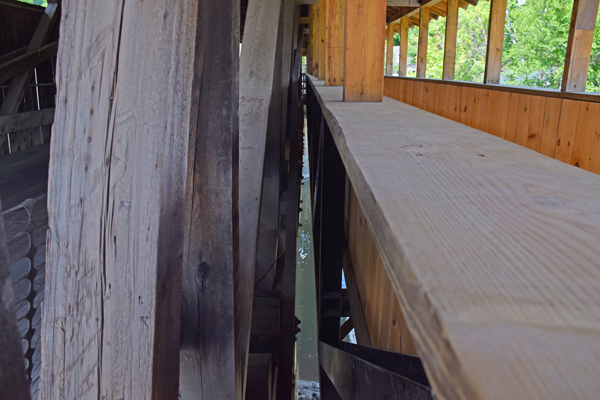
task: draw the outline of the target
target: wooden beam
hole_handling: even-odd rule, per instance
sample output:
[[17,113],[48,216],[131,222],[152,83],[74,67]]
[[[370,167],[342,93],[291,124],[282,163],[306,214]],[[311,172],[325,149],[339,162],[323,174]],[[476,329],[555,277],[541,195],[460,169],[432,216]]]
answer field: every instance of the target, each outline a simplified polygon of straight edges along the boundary
[[319,57],[319,31],[320,27],[319,24],[319,20],[320,9],[318,3],[316,5],[312,5],[311,8],[313,11],[313,30],[312,39],[313,47],[312,45],[313,51],[313,65],[312,72],[313,76],[318,77],[319,73],[320,58]]
[[238,158],[239,150],[238,111],[240,98],[238,93],[239,61],[239,29],[240,1],[226,0],[217,2],[190,2],[196,4],[194,19],[197,25],[196,38],[196,67],[194,81],[194,93],[192,129],[190,135],[186,198],[186,217],[185,246],[183,256],[181,362],[180,391],[182,399],[215,398],[241,399],[242,389],[239,345],[236,340],[234,317],[234,283],[239,261],[238,211],[239,171]]
[[315,25],[314,22],[314,18],[315,6],[309,6],[309,19],[308,28],[309,32],[308,36],[307,45],[306,73],[313,76],[313,62],[314,52],[313,41]]
[[504,38],[506,12],[507,4],[507,0],[492,0],[490,8],[488,39],[484,79],[484,83],[489,84],[499,84],[502,64],[502,54]]
[[238,272],[234,275],[235,289],[236,352],[240,352],[236,357],[236,375],[240,370],[245,375],[250,334],[255,275],[263,179],[269,110],[274,79],[274,68],[277,44],[278,30],[280,22],[281,0],[256,0],[250,2],[246,13],[245,32],[240,59],[239,120],[240,137],[239,142],[239,228],[240,235],[239,248],[240,259]]
[[344,251],[344,262],[343,267],[351,313],[357,341],[358,344],[364,346],[371,346],[371,342],[367,324],[355,274],[348,249]]
[[566,56],[563,78],[561,86],[561,91],[578,92],[584,92],[586,85],[593,40],[599,5],[600,0],[574,0]]
[[387,0],[387,6],[399,6],[416,7],[420,7],[421,5],[421,0]]
[[443,72],[443,80],[454,80],[455,74],[456,51],[458,26],[459,6],[459,0],[448,0],[447,5],[446,27],[445,34],[444,59]]
[[386,75],[393,75],[393,49],[394,27],[392,24],[388,24],[386,30],[387,34],[386,43]]
[[357,101],[378,102],[382,101],[383,95],[385,23],[386,5],[385,0],[346,0],[347,4],[346,12],[345,47],[344,101],[357,102]]
[[399,66],[399,76],[406,76],[407,72],[408,48],[408,38],[409,22],[408,18],[402,18],[400,21],[400,43]]
[[326,57],[325,84],[328,86],[342,86],[344,74],[344,34],[345,24],[346,0],[327,0],[326,23]]
[[417,74],[416,74],[418,78],[426,78],[427,57],[428,37],[428,32],[430,16],[430,10],[426,7],[421,7],[419,15],[419,38],[418,42],[417,65]]
[[6,238],[3,220],[1,212],[2,208],[0,202],[0,291],[3,295],[0,295],[0,347],[3,351],[0,351],[0,398],[5,399],[25,400],[31,398],[29,387],[26,377],[23,353],[20,337],[17,327],[17,322],[13,297],[13,284],[9,268],[9,255],[6,244]]
[[319,35],[318,39],[319,51],[319,65],[318,76],[319,80],[326,80],[327,60],[327,27],[327,20],[328,0],[318,0],[319,4]]
[[[3,104],[0,108],[0,116],[15,114],[18,109],[24,93],[27,84],[31,78],[34,71],[30,68],[14,78],[4,100]],[[43,13],[32,39],[29,44],[26,52],[30,53],[36,50],[46,43],[58,16],[58,4],[54,3],[49,3]]]
[[339,335],[339,341],[343,341],[354,328],[352,318],[350,317],[340,326]]
[[[184,251],[185,207],[188,144],[196,101],[192,101],[200,91],[200,80],[194,81],[198,1],[184,0],[177,1],[178,12],[156,14],[155,9],[170,9],[171,1],[155,0],[145,3],[107,0],[100,2],[63,2],[63,16],[78,16],[63,19],[57,66],[58,88],[54,129],[49,170],[48,213],[50,233],[47,240],[42,367],[40,397],[50,399],[87,397],[164,399],[177,398],[179,383],[180,320],[182,255]],[[217,42],[219,52],[225,51],[221,39],[227,34],[213,29],[210,41]],[[203,65],[202,91],[215,80],[206,75],[209,67]],[[216,93],[224,93],[224,86],[211,92],[210,104],[216,104]],[[237,72],[230,59],[218,68],[221,75],[227,66]],[[237,57],[238,42],[232,41],[229,53]],[[210,58],[210,51],[200,51],[197,56]],[[225,109],[219,108],[211,114],[225,115]],[[226,136],[221,130],[213,129],[215,136]],[[195,263],[193,282],[200,273]],[[222,14],[218,24],[226,24]],[[226,191],[221,183],[218,193]],[[220,339],[228,333],[219,331]],[[219,9],[227,8],[220,2]]]
[[36,50],[16,57],[1,64],[0,65],[0,83],[16,76],[29,69],[33,68],[40,63],[47,60],[56,55],[58,47],[58,42],[53,42],[53,43],[43,46]]
[[54,121],[54,117],[55,109],[53,108],[41,110],[19,113],[0,117],[0,135],[4,135],[8,133],[31,129],[46,125],[51,125]]

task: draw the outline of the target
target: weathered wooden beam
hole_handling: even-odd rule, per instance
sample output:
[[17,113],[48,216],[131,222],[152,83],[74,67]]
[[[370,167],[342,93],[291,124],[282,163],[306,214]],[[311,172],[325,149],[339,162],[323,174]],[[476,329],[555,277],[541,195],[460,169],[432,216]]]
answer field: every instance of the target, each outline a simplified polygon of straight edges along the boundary
[[238,127],[239,28],[240,2],[235,0],[226,0],[217,2],[195,2],[198,8],[194,17],[197,21],[196,42],[196,67],[194,82],[194,95],[192,129],[190,136],[186,200],[186,222],[183,273],[181,319],[182,323],[180,392],[183,399],[241,399],[243,385],[239,347],[236,348],[234,314],[234,277],[238,272],[239,255],[238,196],[239,174],[238,170],[239,138]]
[[420,9],[419,20],[419,38],[418,42],[417,65],[417,74],[416,74],[418,78],[426,78],[427,57],[428,37],[428,32],[430,16],[430,11],[428,7],[423,7]]
[[[29,81],[33,73],[32,69],[30,68],[14,78],[4,100],[3,104],[0,108],[0,116],[10,115],[16,113],[23,97],[26,85]],[[31,40],[25,52],[30,53],[36,50],[45,44],[58,17],[58,4],[54,3],[49,3],[43,14]]]
[[422,0],[387,0],[387,5],[390,6],[399,6],[416,7],[420,7],[421,5]]
[[385,0],[346,0],[347,4],[346,11],[345,44],[344,101],[355,102],[359,101],[380,102],[383,98],[383,80],[386,4]]
[[344,37],[346,5],[346,0],[327,0],[326,35],[326,57],[325,84],[328,86],[342,86],[344,74]]
[[386,30],[387,35],[386,42],[386,75],[393,75],[393,47],[394,29],[394,25],[388,23]]
[[355,273],[348,250],[344,250],[344,254],[343,267],[351,313],[357,341],[358,344],[364,346],[371,346],[371,343],[368,328],[359,291]]
[[454,80],[455,74],[456,53],[459,7],[459,0],[448,0],[447,5],[446,27],[445,32],[444,60],[442,80]]
[[6,116],[0,116],[0,135],[34,128],[46,125],[51,125],[54,121],[55,108],[41,110],[19,113]]
[[341,341],[354,329],[353,322],[351,317],[350,317],[340,326],[339,333],[339,341]]
[[[0,369],[0,398],[4,399],[25,400],[30,399],[30,392],[25,373],[23,351],[17,327],[17,321],[13,299],[13,285],[9,268],[9,256],[6,244],[6,239],[3,220],[1,213],[0,214],[0,326]],[[2,208],[0,203],[0,213]]]
[[402,18],[400,21],[400,43],[399,66],[399,76],[406,76],[407,72],[408,48],[408,36],[409,22],[408,18]]
[[53,43],[43,46],[36,50],[16,57],[0,64],[0,83],[5,81],[18,75],[29,69],[33,68],[40,63],[47,60],[56,55],[58,47],[58,42],[53,42]]
[[490,8],[489,25],[486,60],[484,79],[484,83],[489,84],[499,84],[502,64],[502,54],[504,38],[506,12],[507,4],[507,0],[492,0]]
[[340,349],[323,342],[319,342],[320,360],[322,366],[331,381],[343,399],[369,400],[374,399],[396,399],[431,400],[435,398],[432,389],[395,373]]
[[328,60],[327,59],[327,20],[328,0],[318,0],[319,4],[319,35],[318,39],[319,51],[319,65],[318,76],[319,80],[325,80]]
[[307,45],[306,73],[313,76],[313,66],[314,48],[313,44],[314,38],[314,31],[315,27],[314,20],[315,6],[309,6],[309,19],[308,28],[309,32],[308,36]]
[[600,0],[574,0],[566,56],[565,64],[561,88],[562,91],[578,92],[584,92],[587,80],[587,76],[589,71],[589,65],[595,28]]
[[313,13],[312,36],[311,35],[313,54],[312,61],[313,59],[312,75],[318,78],[320,62],[319,53],[319,28],[320,30],[319,22],[319,18],[320,10],[318,2],[317,4],[311,6]]
[[235,287],[236,350],[241,353],[236,354],[236,375],[240,370],[245,375],[250,333],[255,276],[259,226],[269,111],[273,84],[278,32],[282,0],[253,0],[248,4],[240,62],[239,113],[240,117],[239,162],[239,230],[240,234],[239,249],[240,259],[238,272],[234,275]]
[[[208,57],[207,52],[195,53],[198,2],[192,0],[135,2],[108,0],[100,2],[63,2],[63,14],[77,18],[63,18],[57,69],[58,88],[54,129],[49,170],[48,214],[50,231],[47,240],[42,372],[40,398],[136,398],[155,399],[176,398],[178,394],[180,334],[181,272],[184,247],[186,181],[189,137],[200,81],[194,79],[195,54]],[[222,33],[210,39],[219,43],[218,52],[223,52]],[[202,90],[216,80],[203,75]],[[216,104],[215,93],[225,92],[222,86],[210,96],[210,104]],[[226,110],[219,108],[210,112],[222,118]],[[238,40],[229,50],[237,59]],[[174,9],[178,12],[156,13],[156,9]],[[201,274],[196,263],[193,281]],[[228,333],[219,331],[220,338]],[[220,75],[226,66],[220,65]],[[216,136],[226,136],[221,130]]]

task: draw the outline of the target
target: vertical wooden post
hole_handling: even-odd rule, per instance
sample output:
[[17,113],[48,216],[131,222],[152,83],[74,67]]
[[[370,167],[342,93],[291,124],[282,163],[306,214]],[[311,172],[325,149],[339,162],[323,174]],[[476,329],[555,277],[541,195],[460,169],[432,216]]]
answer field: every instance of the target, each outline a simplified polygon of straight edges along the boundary
[[584,92],[586,85],[593,40],[599,5],[600,0],[574,0],[570,29],[569,34],[563,78],[561,86],[561,91],[580,92]]
[[319,37],[318,41],[319,45],[319,67],[318,79],[322,81],[325,80],[327,65],[326,49],[327,43],[327,32],[326,28],[327,14],[327,4],[328,0],[318,0],[319,6]]
[[406,76],[407,72],[408,44],[408,36],[409,22],[408,18],[402,18],[400,24],[400,43],[399,66],[399,76]]
[[314,30],[315,26],[314,19],[315,5],[309,5],[309,25],[308,23],[309,34],[307,43],[306,70],[307,74],[313,75],[313,54],[314,50],[313,45]]
[[345,48],[344,101],[359,101],[378,102],[383,100],[384,52],[386,5],[386,0],[346,0],[346,9]]
[[[200,2],[192,0],[130,2],[107,0],[99,2],[62,2],[62,39],[58,54],[56,114],[52,138],[48,201],[49,234],[47,240],[42,367],[40,397],[48,400],[79,397],[169,399],[178,397],[182,260],[184,248],[186,183],[190,130],[195,128],[197,99],[210,109],[205,112],[216,120],[237,120],[237,107],[228,110],[219,99],[236,92],[237,67],[239,2],[231,0],[218,3]],[[205,159],[197,171],[213,170],[220,175],[232,170],[218,157],[225,149],[209,141],[210,146],[200,148],[214,163]],[[202,126],[219,141],[232,136],[232,130],[202,120]],[[231,347],[234,335],[216,328],[223,343]],[[202,189],[226,198],[227,181],[221,181],[218,190]],[[221,239],[231,239],[232,233],[222,236],[211,231],[212,241],[222,247]],[[196,52],[196,37],[211,44]],[[228,362],[223,352],[213,356],[221,366]],[[228,319],[226,314],[212,317],[216,325]],[[194,265],[193,282],[203,273]],[[213,231],[223,232],[223,224],[218,223]],[[211,349],[217,353],[218,345],[211,340]],[[196,78],[195,71],[203,71],[202,80]],[[205,217],[219,213],[213,207]],[[223,63],[202,63],[203,58]],[[214,263],[220,268],[227,269],[226,263]],[[197,26],[206,30],[198,35]],[[222,212],[225,203],[217,202]]]
[[489,84],[499,84],[502,62],[502,55],[504,36],[506,11],[507,5],[507,0],[492,0],[490,9],[488,39],[484,83]]
[[393,43],[394,31],[394,27],[391,23],[387,25],[386,53],[386,75],[393,75]]
[[454,80],[455,74],[455,66],[458,22],[459,8],[459,0],[448,0],[447,4],[446,27],[445,34],[444,59],[443,72],[443,80]]
[[326,37],[326,63],[325,82],[327,86],[339,86],[343,85],[344,64],[344,40],[345,18],[345,4],[346,0],[327,0]]
[[24,357],[18,330],[13,297],[13,283],[10,275],[9,266],[9,256],[7,248],[3,220],[1,212],[2,208],[0,203],[0,317],[0,399],[26,400],[31,398],[29,388],[25,374]]
[[319,2],[311,6],[313,13],[312,25],[313,29],[312,41],[313,57],[313,66],[312,71],[314,76],[318,78],[319,65],[320,61],[319,56],[319,13],[320,15]]
[[426,78],[427,57],[428,37],[428,31],[430,16],[430,12],[429,8],[425,7],[421,7],[420,10],[419,35],[418,47],[417,62],[417,78]]

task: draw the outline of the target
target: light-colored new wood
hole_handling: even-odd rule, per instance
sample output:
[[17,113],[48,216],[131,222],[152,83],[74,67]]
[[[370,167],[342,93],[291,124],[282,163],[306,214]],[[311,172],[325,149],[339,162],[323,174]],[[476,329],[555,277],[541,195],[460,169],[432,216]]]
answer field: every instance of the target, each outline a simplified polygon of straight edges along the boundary
[[321,80],[325,80],[326,76],[327,64],[327,22],[328,0],[318,0],[319,8],[319,34],[318,38],[319,54],[319,63],[318,78]]
[[179,381],[181,277],[185,215],[186,172],[194,88],[194,72],[198,2],[189,0],[170,2],[155,0],[142,3],[108,0],[99,2],[62,2],[61,44],[58,51],[56,112],[50,156],[48,206],[49,228],[47,239],[42,368],[40,397],[44,399],[107,398],[165,399],[177,397]]
[[312,34],[311,38],[312,46],[312,75],[316,77],[318,74],[320,60],[319,59],[319,15],[320,11],[318,3],[310,6],[313,14],[312,25]]
[[593,41],[600,0],[574,0],[566,56],[563,78],[561,86],[562,91],[580,92],[584,92],[586,84]]
[[413,338],[437,397],[441,399],[538,399],[595,398],[600,388],[600,305],[597,294],[600,286],[600,177],[541,155],[519,146],[388,98],[381,103],[357,104],[341,102],[342,92],[337,88],[315,86],[319,100],[387,274],[406,317]]
[[274,76],[274,68],[282,0],[256,0],[250,2],[247,11],[240,59],[239,110],[239,268],[234,277],[236,340],[236,352],[240,352],[236,357],[236,375],[241,372],[245,375],[249,348],[254,284],[248,284],[255,281],[256,262],[263,181],[268,120]]
[[400,21],[400,37],[399,72],[399,76],[406,76],[407,71],[408,49],[408,38],[409,20],[406,18],[402,18]]
[[500,83],[500,76],[502,64],[502,56],[504,37],[507,0],[491,0],[488,34],[486,61],[484,79],[484,83],[491,84],[496,84]]
[[386,5],[385,0],[346,0],[345,52],[344,57],[345,68],[344,73],[344,101],[351,102],[365,101],[370,102],[380,102],[383,96],[384,54]]
[[388,24],[386,30],[387,37],[386,40],[386,75],[393,75],[393,43],[395,28],[392,24]]
[[448,0],[447,5],[446,25],[445,36],[444,58],[443,73],[443,80],[454,80],[455,72],[456,52],[458,25],[459,5],[459,0]]
[[346,0],[327,0],[326,37],[326,60],[325,81],[326,85],[333,86],[342,86],[344,74],[344,56],[345,24]]
[[428,32],[430,16],[430,9],[427,7],[421,7],[419,15],[419,38],[418,42],[417,63],[417,77],[422,78],[426,77],[427,58],[428,36]]

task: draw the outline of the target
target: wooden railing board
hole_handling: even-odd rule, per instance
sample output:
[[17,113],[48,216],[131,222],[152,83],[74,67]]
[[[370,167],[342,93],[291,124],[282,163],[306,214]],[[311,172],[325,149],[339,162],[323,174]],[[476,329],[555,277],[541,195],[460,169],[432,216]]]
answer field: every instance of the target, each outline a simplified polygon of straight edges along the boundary
[[600,177],[542,156],[522,147],[385,97],[382,103],[344,103],[340,89],[313,86],[365,216],[376,246],[402,308],[438,399],[469,399],[594,398],[600,389],[600,306],[597,295],[600,279],[598,239],[600,234]]
[[596,173],[600,173],[600,137],[595,133],[600,131],[600,121],[597,116],[599,96],[570,94],[563,97],[560,92],[540,90],[500,87],[496,85],[467,84],[456,82],[407,78],[400,79],[387,76],[384,81],[384,94],[400,101],[515,143],[559,160]]

